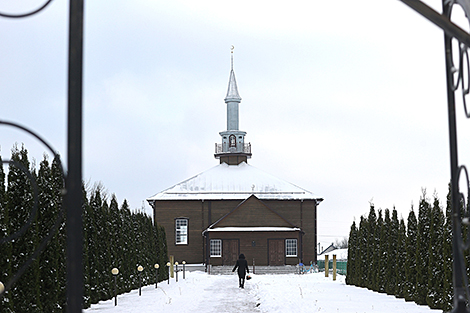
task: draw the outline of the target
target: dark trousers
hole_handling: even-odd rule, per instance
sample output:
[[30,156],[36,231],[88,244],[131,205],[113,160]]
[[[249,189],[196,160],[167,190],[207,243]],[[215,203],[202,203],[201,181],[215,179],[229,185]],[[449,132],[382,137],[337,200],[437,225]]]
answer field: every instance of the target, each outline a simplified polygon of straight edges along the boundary
[[239,277],[239,287],[244,288],[244,284],[245,278],[243,277]]

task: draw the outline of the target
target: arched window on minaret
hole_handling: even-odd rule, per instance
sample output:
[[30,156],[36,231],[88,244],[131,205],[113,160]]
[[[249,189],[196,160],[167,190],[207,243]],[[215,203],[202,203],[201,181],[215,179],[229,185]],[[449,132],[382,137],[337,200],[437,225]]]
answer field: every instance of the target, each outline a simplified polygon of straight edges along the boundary
[[229,147],[236,147],[236,139],[235,134],[234,136],[233,134],[229,136]]

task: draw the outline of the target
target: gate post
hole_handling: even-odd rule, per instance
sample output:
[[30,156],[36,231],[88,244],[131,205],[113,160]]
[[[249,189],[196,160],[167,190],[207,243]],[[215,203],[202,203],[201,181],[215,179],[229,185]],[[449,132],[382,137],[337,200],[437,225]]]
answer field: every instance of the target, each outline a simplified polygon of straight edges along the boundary
[[336,260],[336,256],[334,253],[333,258],[333,281],[337,280],[336,279],[336,273],[337,267]]
[[83,0],[70,0],[69,42],[68,87],[68,132],[67,153],[68,161],[66,183],[66,196],[65,194],[67,246],[66,251],[66,273],[67,284],[66,288],[67,302],[66,313],[78,313],[82,311],[83,295],[83,246],[82,197],[82,88],[83,48]]
[[253,268],[252,273],[255,274],[255,258],[253,258]]
[[174,278],[174,257],[175,256],[171,255],[169,256],[170,260],[169,276],[172,278]]
[[325,255],[325,277],[329,277],[329,259],[328,255]]

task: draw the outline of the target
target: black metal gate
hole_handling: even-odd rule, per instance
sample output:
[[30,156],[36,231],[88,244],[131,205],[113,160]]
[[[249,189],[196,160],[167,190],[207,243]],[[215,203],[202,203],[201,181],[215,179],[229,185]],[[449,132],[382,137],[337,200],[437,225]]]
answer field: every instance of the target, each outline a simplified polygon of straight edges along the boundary
[[[82,214],[82,89],[83,47],[83,0],[70,0],[69,17],[69,51],[68,74],[68,107],[67,172],[60,166],[65,183],[64,207],[61,212],[66,211],[67,261],[67,275],[66,279],[67,297],[67,312],[82,312],[83,284],[83,264],[82,260],[83,244]],[[31,256],[5,285],[4,290],[0,290],[0,298],[14,284],[45,247],[59,227],[64,215],[60,213],[54,225]],[[15,127],[32,135],[48,148],[54,156],[58,156],[46,141],[32,131],[15,123],[0,120],[0,125]],[[0,17],[11,18],[21,18],[30,16],[40,12],[48,6],[52,0],[47,0],[41,7],[31,12],[14,15],[0,12]],[[22,235],[32,222],[31,217],[17,232],[5,238],[0,238],[0,244],[13,240]],[[34,179],[29,170],[10,160],[6,160],[2,163],[8,163],[14,166],[18,166],[30,179],[34,187]],[[34,198],[34,207],[30,216],[34,217],[37,210],[37,191],[33,186]]]
[[[470,22],[470,0],[442,0],[443,14],[439,13],[421,1],[415,0],[400,0],[404,3],[444,30],[444,38],[447,90],[448,121],[449,131],[452,206],[453,262],[454,307],[452,312],[470,312],[467,307],[470,295],[464,257],[464,250],[470,249],[470,232],[467,232],[467,238],[462,238],[462,225],[470,225],[470,208],[467,203],[470,192],[469,175],[465,165],[459,165],[458,158],[458,148],[456,114],[455,102],[456,92],[461,91],[463,100],[464,110],[466,118],[470,118],[470,112],[465,100],[470,91],[470,67],[468,51],[470,46],[470,34],[459,27],[451,21],[452,12],[454,5],[460,5]],[[452,39],[458,40],[458,60],[454,63]],[[459,182],[462,178],[466,184],[466,190],[460,192]],[[461,203],[463,204],[464,212],[461,212]]]
[[[446,58],[448,101],[448,112],[451,170],[453,220],[454,312],[469,312],[466,306],[469,298],[468,282],[463,254],[463,250],[470,248],[470,231],[466,239],[456,235],[461,233],[462,222],[470,224],[470,211],[460,212],[460,202],[467,200],[464,193],[459,190],[459,181],[461,177],[466,180],[467,197],[470,189],[468,172],[466,166],[458,164],[458,152],[455,105],[455,93],[461,89],[466,117],[470,119],[470,111],[466,104],[466,97],[470,92],[470,66],[468,52],[470,45],[470,35],[450,21],[453,5],[461,5],[468,17],[470,16],[470,1],[464,0],[443,0],[443,13],[440,14],[419,0],[400,0],[421,14],[445,31],[444,37]],[[82,308],[83,284],[82,243],[82,201],[81,194],[82,172],[82,75],[83,33],[83,0],[70,0],[69,41],[68,96],[68,151],[67,174],[64,173],[66,191],[65,200],[67,232],[67,312],[80,312]],[[52,231],[44,239],[31,258],[19,272],[14,274],[12,279],[4,285],[7,290],[21,275],[24,270],[37,256],[50,238]],[[11,15],[0,13],[0,16],[11,18],[22,18],[38,13],[50,4],[52,0],[48,0],[45,4],[35,11],[19,15]],[[0,121],[1,124],[19,128],[33,135],[51,150],[50,146],[40,137],[26,128],[10,122]],[[459,59],[456,64],[452,59],[452,38],[459,40]],[[21,236],[23,227],[16,233],[6,238],[1,238],[0,243],[10,240],[14,240],[14,236]]]

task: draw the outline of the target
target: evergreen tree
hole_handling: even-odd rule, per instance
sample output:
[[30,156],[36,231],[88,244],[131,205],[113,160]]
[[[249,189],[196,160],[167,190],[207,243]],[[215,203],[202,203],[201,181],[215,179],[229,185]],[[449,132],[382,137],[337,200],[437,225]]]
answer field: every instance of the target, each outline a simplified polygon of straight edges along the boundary
[[[162,226],[157,226],[159,231],[159,245],[160,249],[159,256],[160,263],[158,264],[165,264],[169,261],[167,245],[166,233],[164,227]],[[168,279],[169,276],[168,267],[164,266],[164,270],[159,272],[159,277],[161,274],[161,279],[163,280]]]
[[374,262],[376,262],[374,275],[375,275],[375,283],[372,287],[372,290],[379,291],[383,282],[383,272],[381,266],[384,264],[381,260],[383,251],[382,250],[382,244],[383,236],[382,234],[384,226],[383,214],[381,209],[378,210],[377,225],[375,235],[376,241],[374,257]]
[[452,243],[452,211],[451,190],[451,186],[449,183],[449,190],[447,195],[446,208],[446,212],[444,229],[443,250],[443,286],[442,305],[442,309],[446,312],[452,310],[453,300],[453,266]]
[[53,201],[54,211],[57,215],[56,218],[61,218],[61,222],[51,243],[56,246],[57,260],[57,273],[58,281],[57,279],[58,301],[56,307],[56,312],[61,312],[65,311],[66,305],[66,241],[65,218],[65,209],[63,206],[63,200],[65,188],[65,179],[60,159],[58,155],[52,160],[51,171],[52,187],[54,194]]
[[[0,300],[0,312],[65,312],[66,297],[65,290],[66,279],[65,267],[65,222],[59,218],[62,213],[62,199],[64,184],[59,157],[55,158],[51,165],[46,157],[40,164],[38,173],[31,169],[26,149],[19,150],[15,147],[12,151],[12,159],[15,163],[10,165],[8,173],[8,188],[5,190],[5,174],[2,166],[0,170],[0,235],[2,239],[18,231],[27,221],[29,226],[22,234],[12,242],[2,243],[0,258],[0,281],[6,283],[18,272],[25,262],[31,262],[19,280]],[[84,309],[92,303],[111,298],[114,293],[114,283],[111,273],[111,267],[119,267],[119,292],[128,291],[138,286],[137,265],[143,265],[142,284],[154,283],[154,263],[160,263],[159,280],[166,279],[168,274],[165,264],[168,260],[165,230],[153,222],[151,218],[142,212],[131,213],[126,200],[120,211],[114,194],[109,205],[102,193],[102,188],[99,184],[92,194],[88,202],[86,190],[82,185],[83,199],[84,243],[83,252],[84,274]],[[37,182],[38,200],[38,211],[34,215],[32,209],[34,203],[32,181]],[[31,256],[45,238],[50,238],[49,242],[36,259],[32,261]],[[24,171],[30,171],[33,180],[27,175]]]
[[[5,174],[3,168],[3,162],[0,155],[0,162],[2,165],[0,168],[0,238],[5,238],[11,234],[9,216],[6,191],[5,186]],[[10,262],[12,255],[12,242],[5,242],[1,244],[0,263],[0,280],[4,285],[11,279],[12,275],[11,262]],[[0,312],[13,312],[13,302],[11,296],[11,292],[7,291],[0,299]]]
[[101,239],[99,237],[99,231],[100,224],[99,220],[104,218],[101,214],[101,210],[102,202],[100,190],[98,190],[91,195],[88,208],[89,210],[89,225],[87,225],[87,241],[89,273],[90,297],[90,303],[96,303],[100,300],[101,290],[99,289],[101,277],[101,265],[99,264],[102,245]]
[[[133,274],[134,268],[134,252],[133,248],[135,245],[135,239],[132,224],[132,214],[129,208],[128,204],[125,199],[121,207],[120,213],[122,225],[122,231],[121,231],[123,238],[122,253],[123,263],[122,268],[119,269],[121,273],[118,278],[118,284],[122,289],[119,290],[122,292],[128,292],[132,289],[133,285],[131,284],[130,279]],[[124,276],[128,282],[123,283]]]
[[90,258],[91,252],[89,248],[92,242],[93,235],[92,231],[93,219],[93,213],[89,204],[86,191],[82,183],[82,196],[83,228],[83,269],[84,275],[83,282],[84,280],[83,308],[88,308],[91,304],[91,300],[92,286],[93,282],[91,278],[91,267]]
[[98,184],[95,189],[90,199],[90,209],[93,216],[92,221],[91,238],[89,238],[89,255],[91,286],[91,303],[97,303],[98,301],[111,298],[110,273],[111,269],[110,250],[108,207],[105,197],[102,192],[103,188],[101,184]]
[[355,283],[355,266],[356,258],[357,236],[357,230],[356,225],[354,220],[351,226],[349,235],[348,246],[348,252],[347,269],[346,284],[350,285],[354,285]]
[[[0,215],[0,223],[4,220],[2,218],[3,216],[3,212],[5,208],[5,174],[3,169],[3,161],[1,155],[0,156],[0,163],[2,166],[0,166]],[[0,233],[3,239],[6,235],[6,229],[2,228],[0,228]],[[0,224],[1,225],[3,225],[4,224]]]
[[111,261],[113,266],[118,268],[122,265],[121,252],[121,240],[122,222],[120,218],[119,211],[119,206],[115,195],[113,194],[110,201],[109,210],[110,222],[109,220],[110,226],[110,236],[109,236],[111,244],[110,243],[111,253]]
[[[161,267],[157,272],[159,272],[163,270],[163,265],[164,264],[160,263],[160,258],[159,256],[162,252],[162,250],[160,246],[159,245],[159,231],[158,226],[154,221],[153,223],[153,219],[151,217],[152,224],[152,228],[154,236],[155,248],[155,253],[153,256],[153,260],[154,264],[159,264],[160,268]],[[157,281],[159,281],[160,273],[157,278]]]
[[[464,195],[461,190],[460,193],[460,197],[459,201],[461,221],[462,221],[469,216],[468,209],[470,208],[464,203],[470,199],[464,199]],[[463,254],[464,258],[467,277],[470,277],[470,251],[468,248],[464,248],[466,249],[463,249]],[[461,222],[462,234],[462,238],[465,245],[468,240],[467,240],[470,236],[470,228],[468,224],[468,222]],[[465,273],[464,271],[463,276]]]
[[406,250],[406,229],[405,224],[403,218],[400,218],[398,233],[396,261],[395,260],[396,268],[395,267],[396,275],[396,281],[397,279],[395,293],[396,297],[400,298],[404,298],[405,292],[406,276],[405,269],[406,257],[407,259]]
[[[154,264],[156,263],[157,255],[157,244],[156,237],[154,234],[154,229],[152,219],[147,214],[143,213],[145,220],[145,233],[149,235],[146,236],[146,254],[145,259],[148,267],[146,271],[145,270],[146,276],[146,284],[150,284],[155,282],[154,275]],[[178,260],[180,266],[184,260]]]
[[[6,218],[7,220],[6,204],[5,185],[5,174],[3,168],[3,161],[1,155],[0,156],[0,165],[1,163],[0,170],[0,238],[4,238],[6,237],[8,232],[7,229]],[[2,276],[0,276],[0,281],[4,281]],[[1,257],[0,255],[0,259],[1,261]],[[3,265],[1,262],[0,264]]]
[[386,292],[387,283],[390,274],[388,268],[389,258],[390,260],[389,253],[389,241],[391,230],[391,226],[390,211],[387,209],[385,209],[384,214],[384,220],[381,228],[380,237],[380,245],[379,249],[380,253],[379,265],[379,269],[378,292]]
[[[12,245],[11,259],[10,259],[12,275],[18,273],[20,269],[31,257],[37,244],[37,214],[33,216],[33,194],[31,178],[26,175],[25,170],[30,172],[30,164],[27,151],[23,146],[19,151],[17,147],[13,147],[11,159],[23,167],[21,169],[15,165],[10,165],[8,175],[7,202],[7,211],[9,215],[9,219],[10,233],[20,230],[25,223],[32,222],[26,230],[21,236],[16,239]],[[38,282],[37,261],[28,267],[24,273],[11,290],[10,298],[13,303],[13,312],[41,312],[41,307],[39,293],[39,286],[35,284]]]
[[[44,312],[58,312],[59,292],[59,288],[58,265],[60,249],[57,240],[58,236],[55,236],[49,243],[41,254],[39,258],[41,266],[40,270],[41,288],[41,301]],[[51,168],[46,155],[39,166],[38,177],[39,205],[38,219],[40,224],[39,231],[39,238],[45,238],[51,232],[57,218],[57,208],[54,202],[54,194]]]
[[[120,214],[118,202],[116,197],[113,193],[110,203],[109,207],[110,239],[110,251],[111,249],[110,262],[111,262],[108,267],[108,278],[110,286],[114,286],[114,277],[110,274],[111,269],[115,267],[122,270],[123,260],[123,245],[126,243],[122,241],[123,234],[122,233],[123,229],[123,225]],[[114,292],[112,289],[111,294]]]
[[365,233],[366,225],[366,219],[361,215],[358,231],[357,240],[357,248],[355,256],[356,257],[355,268],[356,286],[365,287],[365,283],[364,272],[366,269],[366,261],[364,257],[366,250],[366,231]]
[[406,249],[405,272],[406,279],[404,292],[405,300],[409,301],[413,301],[415,297],[416,289],[416,277],[417,273],[416,262],[417,238],[418,227],[417,218],[412,207],[408,216],[407,223]]
[[444,216],[437,197],[435,194],[431,215],[430,236],[428,252],[429,257],[428,274],[428,291],[426,301],[430,308],[442,308],[443,288],[443,280],[444,276],[443,271],[443,252],[444,230]]
[[428,291],[428,285],[429,277],[428,273],[429,259],[429,253],[431,217],[431,206],[426,198],[426,193],[423,189],[423,194],[420,200],[419,206],[418,221],[417,246],[416,261],[417,276],[416,277],[416,292],[414,300],[417,304],[423,305],[427,304],[426,299]]
[[[392,212],[392,216],[389,222],[390,223],[389,232],[387,251],[386,280],[386,293],[390,295],[394,295],[397,283],[396,278],[396,257],[398,253],[397,248],[398,237],[399,225],[396,208],[394,208]],[[386,210],[386,221],[387,219],[387,213],[389,214],[388,210]]]
[[361,234],[361,243],[360,247],[361,251],[361,259],[360,257],[361,263],[362,274],[361,277],[361,287],[367,287],[369,278],[368,279],[369,273],[369,261],[367,258],[368,251],[369,229],[369,224],[368,219],[364,216],[362,220],[363,223],[361,227],[362,227]]
[[137,270],[138,266],[143,264],[142,256],[141,253],[143,244],[141,230],[141,226],[139,222],[138,213],[134,212],[132,214],[132,224],[133,232],[135,239],[135,243],[133,247],[133,265],[131,269],[131,281],[134,288],[138,287],[139,283],[139,278]]
[[[136,211],[134,214],[134,220],[135,232],[137,237],[136,256],[136,260],[134,268],[135,274],[135,278],[136,286],[140,285],[139,284],[139,275],[141,279],[145,280],[145,274],[148,269],[146,262],[145,254],[146,254],[145,248],[146,250],[145,244],[146,246],[145,238],[143,238],[144,222],[142,216],[140,212]],[[139,265],[144,267],[144,271],[140,273],[136,270]]]
[[157,262],[160,266],[159,270],[158,271],[158,281],[166,280],[167,278],[168,270],[166,266],[165,266],[167,261],[168,263],[167,246],[165,232],[164,228],[161,226],[157,225],[157,223],[154,223],[154,227],[156,231],[157,241]]
[[[156,237],[154,233],[154,226],[151,217],[144,213],[146,229],[147,237],[146,257],[146,261],[148,265],[148,269],[146,272],[147,284],[155,283],[154,274],[155,268],[154,268],[157,258],[157,242]],[[179,260],[180,265],[181,265],[184,260]]]
[[367,221],[368,228],[367,249],[366,259],[368,264],[367,274],[367,280],[366,287],[373,290],[373,287],[376,283],[376,276],[373,274],[377,271],[378,263],[374,258],[374,254],[377,244],[378,240],[376,237],[377,219],[374,206],[375,205],[371,204]]
[[112,282],[111,266],[112,262],[111,257],[111,249],[110,245],[111,241],[110,236],[110,228],[109,207],[106,200],[103,196],[102,203],[100,208],[101,212],[98,214],[102,217],[98,221],[99,229],[98,233],[98,237],[100,240],[99,248],[101,252],[99,256],[99,259],[98,263],[99,267],[98,269],[100,278],[98,288],[100,295],[100,300],[104,300],[112,298],[112,290],[111,280]]
[[[27,232],[29,236],[25,237],[30,239],[31,244],[30,249],[30,254],[29,258],[33,260],[31,264],[25,273],[23,279],[30,280],[25,285],[30,292],[33,292],[33,303],[30,304],[29,308],[29,312],[43,312],[43,305],[41,301],[41,289],[40,260],[37,256],[33,256],[34,251],[38,248],[42,239],[39,232],[40,228],[40,220],[39,219],[42,208],[38,205],[36,213],[31,227],[31,231]],[[34,183],[37,184],[37,175],[35,170],[32,166],[31,172]],[[33,190],[31,187],[31,195],[33,195]],[[35,202],[31,201],[32,205]]]

